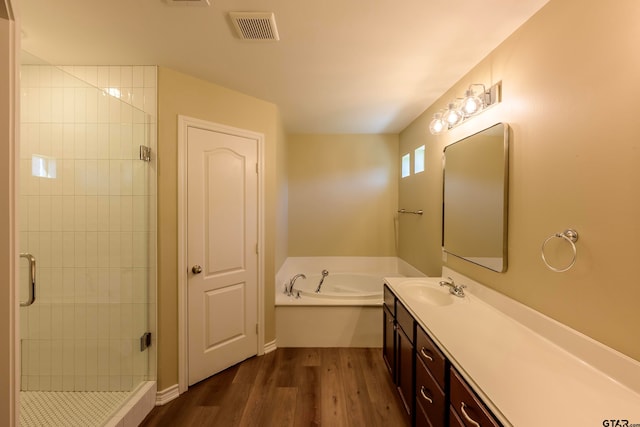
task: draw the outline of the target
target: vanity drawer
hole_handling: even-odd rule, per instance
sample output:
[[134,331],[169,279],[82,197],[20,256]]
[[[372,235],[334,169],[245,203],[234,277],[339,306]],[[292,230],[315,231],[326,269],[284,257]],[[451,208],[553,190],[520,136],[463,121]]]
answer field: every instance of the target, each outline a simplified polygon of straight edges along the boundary
[[417,414],[418,416],[421,409],[432,426],[443,426],[445,421],[445,417],[447,406],[444,393],[438,385],[425,366],[417,360],[416,365],[416,386],[415,390],[416,398],[416,402],[418,407]]
[[[500,423],[494,418],[490,412],[460,376],[452,366],[450,378],[450,400],[452,409],[455,411],[464,425],[473,426],[480,425],[484,427],[492,426],[499,427]],[[449,425],[456,425],[452,418]]]
[[422,328],[417,326],[416,329],[416,353],[418,357],[430,371],[433,376],[440,386],[442,390],[445,390],[446,378],[446,358],[424,331]]
[[383,297],[384,295],[383,301],[384,303],[391,312],[394,317],[395,317],[395,296],[387,286],[386,283],[383,287]]
[[396,303],[396,320],[397,324],[401,327],[404,332],[409,339],[409,340],[413,345],[414,339],[414,334],[413,329],[414,319],[408,311],[402,304],[399,300]]

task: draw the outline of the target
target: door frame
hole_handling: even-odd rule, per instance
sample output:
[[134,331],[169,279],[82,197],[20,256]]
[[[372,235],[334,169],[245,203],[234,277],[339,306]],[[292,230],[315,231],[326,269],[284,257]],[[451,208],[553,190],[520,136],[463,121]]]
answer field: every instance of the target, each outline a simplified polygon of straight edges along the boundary
[[191,127],[253,139],[257,143],[258,183],[258,198],[257,202],[258,218],[257,231],[258,229],[257,310],[258,332],[257,355],[264,355],[264,272],[265,268],[264,233],[264,138],[263,134],[186,116],[178,115],[178,183],[177,187],[178,195],[178,210],[177,214],[178,228],[178,351],[178,390],[180,394],[188,390],[188,347],[187,343],[188,335],[188,289],[187,285],[188,275],[187,252],[187,138],[188,127]]
[[18,270],[19,262],[18,203],[19,175],[20,83],[19,79],[20,53],[20,28],[19,9],[14,0],[0,0],[0,14],[3,21],[0,37],[0,55],[2,59],[0,69],[0,109],[2,116],[0,120],[0,127],[2,134],[0,151],[5,174],[0,179],[0,197],[8,207],[7,212],[0,214],[1,228],[0,235],[4,243],[0,249],[1,281],[11,285],[2,287],[0,291],[0,299],[3,303],[0,309],[0,341],[6,346],[0,357],[0,414],[0,424],[14,426],[19,418],[20,362],[20,352],[19,339],[20,335],[19,314]]

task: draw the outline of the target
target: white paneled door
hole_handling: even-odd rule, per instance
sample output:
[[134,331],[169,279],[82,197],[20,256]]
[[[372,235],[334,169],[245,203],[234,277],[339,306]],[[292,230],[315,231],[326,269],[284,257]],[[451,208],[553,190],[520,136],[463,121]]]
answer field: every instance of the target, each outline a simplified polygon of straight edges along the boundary
[[187,256],[189,272],[188,285],[188,381],[191,385],[243,360],[257,354],[258,342],[257,324],[258,266],[257,250],[258,238],[258,206],[257,141],[246,137],[190,126],[187,132]]

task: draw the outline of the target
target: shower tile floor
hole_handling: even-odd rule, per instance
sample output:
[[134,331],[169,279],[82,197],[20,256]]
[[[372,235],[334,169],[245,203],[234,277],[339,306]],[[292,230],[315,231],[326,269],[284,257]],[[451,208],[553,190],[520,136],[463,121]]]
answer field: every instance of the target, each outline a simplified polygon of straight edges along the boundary
[[126,400],[130,396],[131,392],[59,392],[21,391],[20,396],[20,426],[84,426],[102,426],[111,416]]

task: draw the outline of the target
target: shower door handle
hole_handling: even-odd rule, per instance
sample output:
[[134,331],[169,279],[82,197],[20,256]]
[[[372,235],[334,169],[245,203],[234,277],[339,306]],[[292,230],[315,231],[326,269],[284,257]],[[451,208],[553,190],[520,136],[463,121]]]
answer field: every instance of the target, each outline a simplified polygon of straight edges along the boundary
[[26,258],[29,263],[29,299],[25,302],[20,302],[20,306],[24,307],[32,305],[35,301],[36,297],[36,262],[35,258],[32,254],[26,253],[21,253],[19,258]]

